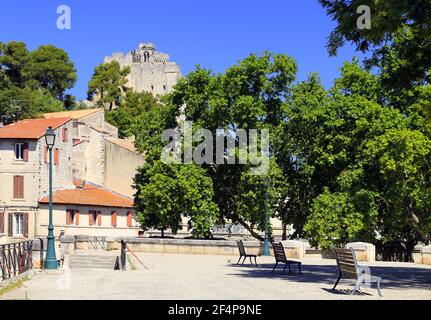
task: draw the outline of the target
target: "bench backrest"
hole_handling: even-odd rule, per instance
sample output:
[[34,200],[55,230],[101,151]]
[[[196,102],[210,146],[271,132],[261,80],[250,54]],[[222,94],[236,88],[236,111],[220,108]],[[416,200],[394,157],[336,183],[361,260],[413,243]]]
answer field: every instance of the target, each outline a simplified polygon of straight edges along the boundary
[[246,254],[244,246],[242,240],[237,240],[238,249],[239,249],[240,256],[245,256]]
[[358,266],[354,250],[351,248],[335,248],[335,254],[338,268],[343,277],[348,278],[352,278],[356,279],[358,276]]
[[284,248],[281,242],[278,243],[272,242],[272,245],[275,259],[280,262],[284,262],[287,260],[286,257],[285,253]]

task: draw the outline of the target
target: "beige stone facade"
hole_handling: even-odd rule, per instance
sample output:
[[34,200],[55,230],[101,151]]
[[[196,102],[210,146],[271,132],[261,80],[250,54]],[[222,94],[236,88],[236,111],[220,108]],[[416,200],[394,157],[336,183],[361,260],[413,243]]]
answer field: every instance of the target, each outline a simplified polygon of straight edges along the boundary
[[129,87],[133,88],[137,92],[149,92],[155,95],[162,95],[171,91],[173,87],[178,81],[182,77],[180,67],[174,62],[169,61],[169,54],[158,52],[154,44],[150,43],[140,43],[138,48],[126,54],[119,52],[115,53],[111,56],[105,57],[104,63],[109,63],[113,61],[118,61],[121,67],[129,66],[131,71],[127,78]]
[[[132,181],[137,167],[144,162],[143,156],[135,152],[132,143],[118,139],[118,129],[104,121],[104,109],[92,109],[46,114],[44,119],[30,119],[0,128],[0,243],[4,243],[46,235],[48,214],[46,205],[39,202],[48,192],[48,174],[49,166],[47,149],[44,136],[47,126],[53,126],[56,138],[53,154],[53,191],[77,188],[74,182],[78,180],[93,182],[98,187],[112,190],[112,197],[128,197],[130,204],[125,208],[106,207],[102,204],[82,208],[82,225],[65,225],[68,206],[81,206],[79,202],[71,204],[56,205],[54,216],[55,229],[57,234],[63,229],[68,234],[80,234],[94,236],[138,236],[138,228],[128,226],[124,221],[127,212],[133,212],[134,221]],[[102,212],[102,225],[85,225],[85,211],[88,217],[89,210]],[[107,223],[111,210],[117,211],[118,225],[114,227]]]
[[[137,237],[139,227],[133,219],[133,226],[127,226],[127,213],[134,211],[129,208],[118,208],[94,206],[68,205],[61,205],[55,204],[53,207],[53,222],[55,226],[55,236],[58,237],[62,233],[65,235],[79,235],[117,237]],[[42,236],[47,236],[47,230],[49,219],[49,208],[47,204],[40,204],[36,218],[37,220],[35,224],[36,228],[35,234]],[[76,224],[76,220],[69,224],[67,223],[66,214],[67,210],[79,210],[79,220]],[[101,212],[101,221],[100,226],[97,220],[90,224],[89,215],[91,211]],[[114,210],[117,214],[116,223],[115,227],[111,223],[111,215]]]
[[[37,212],[38,202],[39,198],[48,191],[48,172],[49,168],[46,153],[46,145],[44,137],[19,138],[0,138],[0,213],[3,217],[3,224],[0,231],[0,243],[15,241],[25,238],[31,238],[35,236],[34,229],[35,216]],[[56,136],[56,142],[54,150],[58,149],[59,164],[53,166],[53,189],[64,187],[73,187],[72,168],[72,139],[67,139],[67,141],[63,141],[62,136],[63,129],[67,129],[70,133],[72,130],[72,123],[69,119],[54,129]],[[16,144],[28,144],[28,154],[27,159],[17,159],[15,152],[15,148]],[[18,198],[14,194],[14,176],[22,176],[23,192]]]
[[103,120],[105,111],[102,107],[101,109],[92,109],[55,113],[45,114],[45,117],[60,117],[66,115],[73,117],[73,124],[75,141],[73,147],[72,165],[74,179],[88,181],[104,187],[108,189],[129,197],[133,197],[134,191],[132,187],[133,179],[136,173],[136,169],[144,163],[144,156],[136,152],[133,143],[127,139],[118,139],[118,129]]

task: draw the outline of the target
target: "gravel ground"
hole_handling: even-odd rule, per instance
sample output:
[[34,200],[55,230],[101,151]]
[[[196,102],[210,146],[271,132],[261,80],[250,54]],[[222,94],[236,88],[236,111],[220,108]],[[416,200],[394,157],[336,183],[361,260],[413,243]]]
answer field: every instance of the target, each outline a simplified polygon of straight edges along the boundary
[[135,267],[129,271],[67,269],[52,273],[40,272],[22,286],[3,295],[0,299],[99,299],[165,299],[169,300],[184,299],[300,299],[352,299],[356,300],[369,299],[431,299],[431,266],[427,266],[408,263],[376,263],[370,264],[372,274],[383,278],[382,287],[383,298],[379,297],[375,287],[363,289],[361,293],[353,295],[347,294],[354,284],[349,280],[342,280],[334,293],[331,289],[337,277],[335,260],[303,260],[303,275],[283,273],[281,268],[272,273],[273,257],[258,257],[259,266],[243,265],[234,265],[239,257],[169,254],[138,253],[139,258],[145,263],[146,269],[130,254],[129,259]]

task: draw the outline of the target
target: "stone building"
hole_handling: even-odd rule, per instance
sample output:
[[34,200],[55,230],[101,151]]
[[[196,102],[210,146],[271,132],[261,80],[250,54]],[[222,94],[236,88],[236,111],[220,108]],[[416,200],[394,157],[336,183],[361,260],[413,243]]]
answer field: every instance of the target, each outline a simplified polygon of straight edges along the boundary
[[118,139],[116,128],[105,122],[103,109],[92,109],[45,114],[45,119],[33,119],[23,120],[0,128],[0,243],[4,243],[42,236],[46,236],[48,221],[48,207],[47,202],[49,161],[44,136],[46,130],[50,125],[57,136],[53,152],[54,223],[57,233],[62,230],[67,235],[112,236],[138,236],[138,228],[134,220],[132,181],[137,167],[145,162],[143,156],[135,152],[133,145],[130,141]]
[[44,117],[54,118],[68,116],[73,119],[73,134],[74,138],[73,147],[73,155],[72,159],[73,175],[74,179],[82,180],[91,182],[128,197],[133,197],[134,191],[132,187],[133,178],[135,175],[137,167],[143,165],[144,161],[143,155],[137,153],[132,142],[126,139],[118,139],[118,130],[104,120],[104,108],[99,109],[92,109],[51,113],[45,114]]
[[109,63],[113,61],[119,62],[120,66],[123,67],[129,66],[131,71],[127,78],[129,87],[133,88],[137,92],[149,92],[155,95],[162,95],[171,91],[173,87],[178,81],[182,77],[179,65],[177,63],[169,61],[169,54],[158,52],[154,44],[150,43],[140,43],[138,48],[126,54],[119,52],[115,53],[111,56],[105,57],[104,63]]

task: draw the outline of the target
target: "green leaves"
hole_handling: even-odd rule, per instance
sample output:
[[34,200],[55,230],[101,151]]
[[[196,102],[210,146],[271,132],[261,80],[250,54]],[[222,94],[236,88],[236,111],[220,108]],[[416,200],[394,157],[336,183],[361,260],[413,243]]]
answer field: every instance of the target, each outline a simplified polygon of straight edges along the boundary
[[108,63],[104,63],[96,67],[93,75],[88,85],[88,96],[90,100],[94,99],[97,95],[97,102],[100,106],[109,105],[109,110],[113,110],[114,106],[119,106],[123,93],[128,90],[125,86],[127,82],[127,76],[130,72],[130,67],[121,68],[120,64],[116,61]]
[[309,218],[304,227],[306,233],[310,238],[311,245],[320,247],[324,249],[329,249],[335,245],[344,245],[348,242],[357,240],[370,241],[374,238],[374,221],[377,215],[377,206],[375,205],[373,193],[365,190],[361,190],[351,195],[345,192],[339,192],[331,193],[326,187],[324,191],[314,200]]
[[188,227],[195,237],[204,238],[209,237],[211,227],[215,224],[218,214],[218,209],[216,205],[213,201],[213,192],[211,179],[205,176],[205,171],[200,167],[193,165],[171,165],[165,164],[160,161],[155,161],[151,166],[145,165],[140,170],[136,178],[137,186],[137,190],[135,202],[138,218],[144,230],[151,228],[156,228],[160,230],[165,230],[169,229],[175,234],[177,231],[182,229],[182,218],[188,218]]
[[23,69],[24,78],[37,80],[42,87],[48,89],[54,97],[63,100],[64,91],[72,87],[75,83],[77,79],[76,72],[74,65],[70,60],[66,52],[52,45],[46,45],[38,47],[38,49],[30,53],[28,62]]

